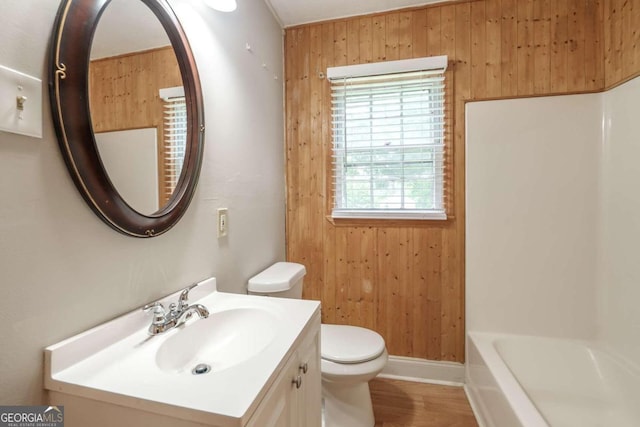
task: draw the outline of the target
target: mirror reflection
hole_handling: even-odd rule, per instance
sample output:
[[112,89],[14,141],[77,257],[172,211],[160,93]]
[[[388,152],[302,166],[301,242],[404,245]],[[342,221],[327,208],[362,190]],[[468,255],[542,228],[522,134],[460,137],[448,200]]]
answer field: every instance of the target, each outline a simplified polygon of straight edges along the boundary
[[164,29],[154,14],[141,0],[112,0],[99,20],[92,44],[89,71],[89,98],[92,124],[101,160],[114,187],[126,202],[134,209],[142,214],[149,215],[164,207],[171,198],[182,170],[186,140],[186,109],[182,79],[174,51]]

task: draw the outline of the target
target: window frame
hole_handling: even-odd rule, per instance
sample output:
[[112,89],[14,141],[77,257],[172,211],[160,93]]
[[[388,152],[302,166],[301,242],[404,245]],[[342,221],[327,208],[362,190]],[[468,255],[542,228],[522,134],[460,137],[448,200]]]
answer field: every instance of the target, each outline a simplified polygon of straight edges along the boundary
[[[435,220],[440,221],[452,218],[448,213],[450,209],[446,195],[447,189],[451,184],[448,169],[447,153],[450,145],[448,133],[449,109],[449,90],[442,88],[442,112],[444,116],[439,130],[442,143],[440,148],[436,145],[433,152],[440,156],[442,171],[434,174],[435,183],[433,189],[438,192],[439,204],[438,209],[415,209],[369,208],[365,209],[355,208],[340,208],[337,204],[337,198],[341,196],[334,179],[334,168],[338,168],[333,159],[336,154],[334,131],[331,132],[330,155],[330,169],[328,187],[331,191],[328,208],[329,214],[327,219],[339,221],[348,220],[357,222],[359,220],[375,222],[379,220],[400,220],[401,223],[410,220]],[[446,81],[447,56],[419,58],[407,60],[380,62],[327,68],[327,80],[332,83],[330,91],[333,99],[333,85],[348,79],[381,76],[390,74],[399,75],[415,72],[438,72]],[[333,129],[334,122],[332,109],[329,113],[330,121]],[[399,166],[406,164],[405,160],[396,162]],[[402,97],[403,93],[398,90],[398,97]],[[404,181],[402,185],[404,190]]]

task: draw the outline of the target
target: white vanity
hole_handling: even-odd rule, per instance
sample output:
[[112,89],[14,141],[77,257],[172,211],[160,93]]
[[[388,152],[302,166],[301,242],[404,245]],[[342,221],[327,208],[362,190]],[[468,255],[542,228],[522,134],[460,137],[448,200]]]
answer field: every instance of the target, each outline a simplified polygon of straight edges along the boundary
[[[210,314],[205,320],[195,316],[184,325],[153,336],[149,335],[150,316],[139,309],[45,349],[45,387],[49,392],[49,404],[65,406],[65,426],[70,427],[103,427],[126,426],[181,427],[211,426],[224,427],[321,427],[320,335],[320,306],[318,302],[242,295],[216,292],[215,279],[208,279],[190,291],[190,301],[208,307]],[[177,299],[177,293],[163,300],[167,305]]]

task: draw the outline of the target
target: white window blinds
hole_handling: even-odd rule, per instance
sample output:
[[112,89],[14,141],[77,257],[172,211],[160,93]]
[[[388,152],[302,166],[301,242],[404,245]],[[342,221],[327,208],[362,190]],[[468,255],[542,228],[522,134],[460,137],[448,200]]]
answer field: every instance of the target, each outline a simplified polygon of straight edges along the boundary
[[334,207],[332,217],[446,219],[443,191],[444,187],[445,111],[445,88],[444,73],[446,66],[446,56],[404,61],[394,61],[376,64],[367,64],[329,69],[327,74],[331,82],[332,94],[333,152]]
[[179,179],[184,161],[187,132],[187,118],[186,105],[183,87],[160,90],[164,101],[164,138],[163,143],[164,161],[163,168],[164,194],[163,200],[168,201],[172,195]]

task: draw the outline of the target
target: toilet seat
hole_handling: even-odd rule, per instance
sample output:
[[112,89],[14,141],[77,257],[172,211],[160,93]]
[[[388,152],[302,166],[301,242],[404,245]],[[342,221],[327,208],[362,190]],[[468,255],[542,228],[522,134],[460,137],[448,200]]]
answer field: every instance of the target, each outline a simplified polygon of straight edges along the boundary
[[321,356],[324,360],[340,364],[357,364],[371,361],[379,357],[385,350],[385,343],[383,338],[377,333],[371,330],[355,326],[323,324],[321,327]]

